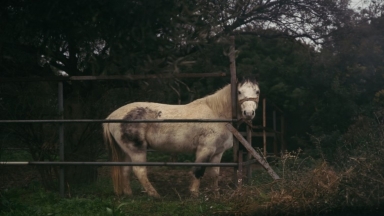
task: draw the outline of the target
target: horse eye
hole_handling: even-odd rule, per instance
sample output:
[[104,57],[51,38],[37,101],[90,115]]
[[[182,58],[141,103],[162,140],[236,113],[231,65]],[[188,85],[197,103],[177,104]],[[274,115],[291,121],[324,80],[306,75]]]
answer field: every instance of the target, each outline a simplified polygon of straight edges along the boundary
[[239,90],[238,92],[239,96],[241,93]]
[[256,91],[256,94],[259,95],[260,91]]

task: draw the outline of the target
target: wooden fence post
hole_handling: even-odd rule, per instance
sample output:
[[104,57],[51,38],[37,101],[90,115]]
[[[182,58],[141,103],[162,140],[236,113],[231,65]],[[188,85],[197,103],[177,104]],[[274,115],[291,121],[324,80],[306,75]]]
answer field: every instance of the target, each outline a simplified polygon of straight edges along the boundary
[[226,126],[231,133],[238,139],[240,143],[242,143],[245,148],[251,153],[260,164],[264,167],[274,180],[276,180],[280,179],[280,178],[269,165],[267,161],[254,150],[253,148],[244,138],[232,125],[228,123]]

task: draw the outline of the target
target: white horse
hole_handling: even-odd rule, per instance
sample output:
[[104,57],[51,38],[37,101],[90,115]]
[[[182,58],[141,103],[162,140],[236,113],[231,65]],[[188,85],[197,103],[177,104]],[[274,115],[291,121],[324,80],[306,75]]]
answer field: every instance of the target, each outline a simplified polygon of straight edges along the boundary
[[[233,145],[233,137],[230,131],[226,128],[225,123],[181,123],[103,123],[104,137],[108,147],[111,160],[115,162],[146,162],[147,148],[152,148],[159,151],[178,153],[194,153],[196,158],[194,162],[199,163],[206,162],[219,163],[225,150],[230,149]],[[146,102],[137,102],[125,105],[119,108],[110,114],[106,119],[141,120],[172,119],[232,119],[231,102],[231,86],[230,84],[211,95],[196,100],[186,105],[174,105]],[[158,193],[148,179],[146,166],[126,166],[122,167],[114,166],[112,169],[112,177],[115,193],[118,195],[131,195],[132,191],[130,185],[130,173],[132,169],[148,195],[155,197],[160,197]],[[244,78],[237,83],[238,101],[238,109],[243,118],[250,120],[254,118],[256,110],[258,106],[260,91],[257,81],[253,78]],[[204,174],[206,167],[193,167],[193,174],[194,174],[190,188],[192,195],[195,196],[199,194],[200,180]],[[218,190],[218,179],[220,167],[209,167],[209,173],[213,180],[213,185],[214,189]]]

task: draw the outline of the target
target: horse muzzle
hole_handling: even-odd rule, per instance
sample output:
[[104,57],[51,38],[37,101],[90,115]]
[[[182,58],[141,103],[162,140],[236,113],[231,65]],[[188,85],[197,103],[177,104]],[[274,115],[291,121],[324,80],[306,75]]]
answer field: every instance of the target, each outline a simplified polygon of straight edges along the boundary
[[243,118],[247,120],[250,120],[254,118],[255,116],[255,111],[257,108],[258,102],[258,98],[245,98],[241,100],[240,101],[241,113]]
[[242,113],[243,118],[247,119],[245,120],[250,120],[254,118],[255,116],[255,111],[253,110],[249,110],[251,111],[244,110]]

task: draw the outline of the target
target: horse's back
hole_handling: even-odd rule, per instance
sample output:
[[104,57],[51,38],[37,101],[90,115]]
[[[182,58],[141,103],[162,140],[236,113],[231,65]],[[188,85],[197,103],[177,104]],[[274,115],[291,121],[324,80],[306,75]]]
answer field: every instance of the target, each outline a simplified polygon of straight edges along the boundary
[[[193,103],[182,105],[176,105],[166,104],[147,102],[135,102],[123,106],[117,109],[108,116],[107,119],[123,119],[130,115],[131,118],[142,119],[151,119],[149,118],[158,119],[200,119],[215,118],[219,118],[209,107],[202,103]],[[155,117],[151,114],[155,114],[155,113],[159,114]],[[134,116],[132,115],[137,114]]]
[[[162,151],[173,152],[185,152],[194,153],[199,146],[208,142],[214,147],[222,144],[217,142],[225,143],[231,136],[225,127],[225,123],[187,123],[182,122],[178,123],[112,123],[114,137],[121,138],[123,142],[131,140],[146,142],[149,147]],[[211,109],[202,103],[195,103],[184,105],[172,105],[147,102],[136,102],[120,107],[108,116],[108,119],[139,120],[174,119],[207,119],[220,118]],[[225,150],[231,146],[224,146]]]

